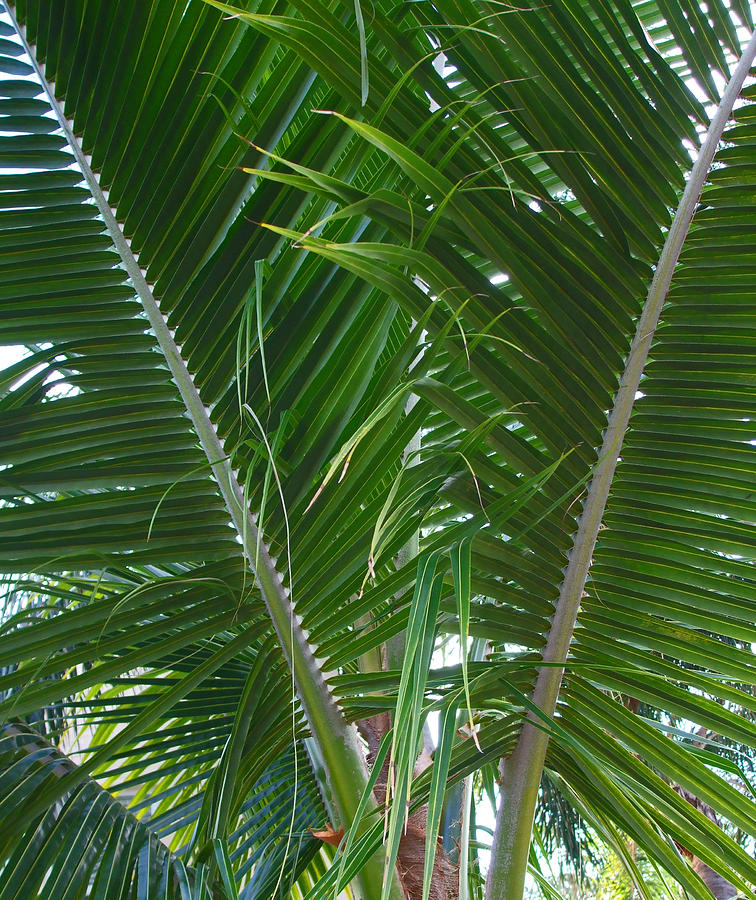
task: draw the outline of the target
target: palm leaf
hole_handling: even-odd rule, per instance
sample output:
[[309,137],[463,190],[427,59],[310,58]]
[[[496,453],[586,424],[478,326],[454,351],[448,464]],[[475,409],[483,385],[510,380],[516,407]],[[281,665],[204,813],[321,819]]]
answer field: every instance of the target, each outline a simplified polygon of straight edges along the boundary
[[[135,895],[142,896],[165,894],[188,898],[193,878],[179,858],[173,856],[151,831],[94,782],[88,782],[62,796],[59,802],[25,828],[3,829],[3,885],[1,895],[6,898],[29,896],[31,892],[69,898],[86,895],[107,900]],[[31,790],[38,791],[49,781],[59,780],[74,768],[68,759],[33,731],[20,724],[4,725],[0,738],[3,770],[3,818],[8,821]]]
[[[472,2],[380,8],[358,29],[353,5],[267,4],[249,11],[203,2],[101,5],[25,0],[13,10],[69,121],[69,142],[98,176],[86,189],[31,80],[4,80],[15,137],[0,137],[3,165],[20,165],[24,174],[3,176],[2,339],[34,350],[3,378],[2,568],[50,573],[44,587],[53,596],[75,572],[100,570],[143,583],[147,566],[172,575],[132,594],[109,583],[85,605],[11,629],[6,641],[11,715],[123,678],[140,700],[85,697],[104,746],[91,759],[98,775],[122,752],[136,764],[162,715],[193,723],[208,718],[208,700],[181,658],[200,660],[210,685],[239,660],[224,716],[235,716],[273,617],[311,729],[328,758],[328,727],[352,735],[322,685],[321,668],[349,718],[391,707],[410,671],[355,677],[352,663],[407,627],[416,565],[393,569],[392,558],[419,528],[427,552],[446,552],[471,536],[469,630],[495,651],[487,661],[431,675],[399,721],[416,723],[434,701],[468,688],[486,761],[512,753],[523,718],[551,733],[546,764],[610,835],[618,826],[697,897],[705,890],[666,838],[674,839],[753,896],[753,860],[669,786],[682,783],[735,827],[753,822],[752,802],[698,759],[686,741],[663,738],[624,705],[640,699],[668,726],[690,722],[751,747],[753,618],[749,405],[751,325],[748,308],[752,113],[747,92],[721,149],[667,298],[596,547],[554,722],[530,698],[577,523],[578,497],[591,476],[632,334],[709,109],[742,43],[738,25],[752,26],[746,4],[631,4],[596,0],[523,10]],[[166,825],[190,828],[193,776],[229,770],[219,730],[204,770],[190,766],[191,740],[174,754],[188,781],[164,774]],[[272,732],[262,740],[269,763],[294,737],[283,691],[271,706]],[[438,615],[426,628],[459,635],[453,578],[445,570]],[[461,741],[451,752],[450,778],[462,778],[483,762]],[[397,480],[405,447],[422,427],[423,456]],[[388,402],[400,380],[420,398],[410,412]],[[259,574],[262,590],[246,575],[230,518]],[[257,791],[252,775],[233,786],[234,810]],[[289,619],[281,585],[292,582],[298,617]],[[421,805],[431,790],[431,775],[416,782],[412,802]],[[432,63],[439,46],[456,71],[445,78]],[[70,683],[47,677],[95,660]],[[272,266],[261,288],[262,259]]]

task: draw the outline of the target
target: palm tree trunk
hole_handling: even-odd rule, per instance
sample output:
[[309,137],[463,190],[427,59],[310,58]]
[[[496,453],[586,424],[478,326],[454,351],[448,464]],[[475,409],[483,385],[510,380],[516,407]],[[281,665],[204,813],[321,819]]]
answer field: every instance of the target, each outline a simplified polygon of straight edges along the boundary
[[[683,854],[689,858],[693,869],[704,882],[716,900],[731,900],[737,896],[738,890],[728,880],[714,870],[706,863],[694,855],[686,848],[678,845]],[[676,792],[718,826],[720,825],[716,814],[712,807],[690,792],[676,784],[674,788]]]
[[735,887],[722,876],[717,873],[698,858],[694,858],[692,862],[692,867],[705,883],[713,895],[716,900],[733,900],[737,895],[737,891]]
[[[407,900],[421,900],[422,895],[427,829],[427,807],[423,806],[410,815],[400,842],[397,860],[397,869]],[[457,868],[451,863],[439,836],[428,900],[457,900],[458,894]],[[373,766],[381,740],[391,727],[390,713],[381,713],[359,723],[368,746],[368,763]],[[389,764],[386,760],[378,777],[374,792],[379,806],[385,805],[388,784]],[[415,766],[415,777],[433,764],[430,755],[424,747]]]

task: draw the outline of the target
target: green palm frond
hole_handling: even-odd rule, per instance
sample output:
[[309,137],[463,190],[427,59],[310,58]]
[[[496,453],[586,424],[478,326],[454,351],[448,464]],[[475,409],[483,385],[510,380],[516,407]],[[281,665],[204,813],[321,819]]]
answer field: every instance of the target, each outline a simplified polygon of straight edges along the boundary
[[[106,898],[159,895],[189,897],[196,875],[185,867],[180,858],[173,856],[151,831],[94,782],[88,781],[61,796],[59,802],[34,819],[27,828],[3,828],[3,884],[0,894],[5,898],[45,895],[63,898],[86,896]],[[43,789],[46,783],[62,779],[74,766],[67,757],[22,724],[5,724],[0,735],[0,757],[3,767],[4,819],[16,814],[31,792]]]
[[[403,735],[394,752],[402,803],[439,812],[446,782],[512,756],[527,734],[548,732],[548,748],[529,773],[537,791],[544,765],[561,796],[610,847],[631,839],[694,898],[708,895],[686,852],[755,897],[754,800],[731,755],[754,750],[753,391],[754,335],[752,305],[756,93],[747,82],[718,148],[661,312],[604,511],[576,624],[558,635],[568,649],[554,716],[534,695],[573,543],[637,323],[704,131],[754,25],[748,3],[584,0],[521,8],[478,0],[357,7],[344,3],[82,2],[19,0],[2,22],[13,52],[0,69],[0,311],[3,343],[27,348],[0,376],[0,569],[49,600],[43,609],[17,609],[0,634],[0,712],[8,720],[57,704],[85,750],[80,765],[27,800],[13,840],[73,796],[114,817],[114,797],[135,790],[134,810],[152,810],[145,839],[169,873],[175,852],[215,884],[227,856],[245,898],[280,889],[319,897],[367,863],[384,834],[369,804],[343,863],[329,868],[307,828],[351,823],[366,779],[353,722],[390,708]],[[469,707],[480,748],[450,728],[435,765],[410,784],[423,719]],[[487,657],[425,671],[438,635],[460,636],[486,641]],[[386,642],[405,634],[410,651],[403,672],[368,670]],[[415,534],[437,565],[432,590],[401,550]],[[365,897],[379,897],[381,864],[373,858],[362,876]],[[300,741],[311,735],[326,772],[313,776]],[[470,563],[453,571],[450,553],[470,544]],[[702,800],[724,827],[686,801],[676,788]],[[396,803],[389,831],[396,850],[403,812]],[[106,878],[87,860],[80,880]],[[424,589],[438,610],[419,608]],[[404,458],[418,433],[422,450]]]

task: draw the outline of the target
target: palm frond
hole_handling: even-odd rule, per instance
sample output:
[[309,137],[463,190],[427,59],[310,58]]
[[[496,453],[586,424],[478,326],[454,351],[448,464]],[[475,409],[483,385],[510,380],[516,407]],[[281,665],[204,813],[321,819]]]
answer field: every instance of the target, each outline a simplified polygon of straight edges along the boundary
[[[444,749],[452,782],[513,752],[526,719],[550,734],[545,765],[567,800],[611,843],[622,832],[697,898],[707,891],[674,842],[754,897],[753,857],[728,832],[753,835],[753,800],[729,769],[716,770],[717,738],[752,749],[754,607],[751,401],[753,324],[750,310],[754,93],[747,85],[721,144],[663,308],[598,537],[554,719],[534,706],[532,694],[580,513],[638,317],[703,131],[753,23],[748,3],[593,0],[520,8],[478,0],[377,6],[358,28],[353,2],[231,5],[214,1],[82,4],[19,0],[12,10],[99,184],[162,316],[225,459],[206,459],[162,346],[153,335],[115,242],[69,152],[21,52],[4,69],[0,115],[0,176],[0,305],[4,343],[30,348],[1,378],[0,569],[29,577],[56,605],[9,620],[0,647],[4,716],[26,715],[55,702],[95,740],[80,769],[109,786],[157,792],[157,830],[206,862],[214,841],[230,839],[229,857],[250,896],[273,888],[282,856],[261,851],[262,827],[277,831],[263,797],[308,726],[290,696],[286,627],[276,623],[285,653],[273,648],[265,597],[245,564],[263,555],[279,585],[291,585],[297,614],[287,621],[310,655],[311,669],[294,674],[311,731],[325,733],[301,687],[317,683],[338,726],[398,706],[406,776],[422,718],[468,695],[483,754],[461,736]],[[413,670],[357,673],[356,660],[409,628],[418,561],[393,562],[417,531],[423,552],[438,555],[437,611],[412,638],[427,654],[437,634],[471,634],[488,642],[488,658],[411,677]],[[313,897],[352,875],[382,841],[374,824],[313,889]],[[315,885],[323,862],[307,838],[283,875]],[[443,788],[432,769],[405,788],[413,809],[430,800],[434,816]],[[261,540],[251,540],[223,499],[222,461]],[[448,552],[471,540],[469,584],[454,584]],[[704,800],[727,826],[723,830],[675,791],[676,786]],[[321,812],[308,780],[294,829],[303,835],[307,810]],[[40,794],[26,818],[79,787]],[[405,448],[420,431],[423,451],[405,467]],[[691,736],[713,737],[707,756]]]

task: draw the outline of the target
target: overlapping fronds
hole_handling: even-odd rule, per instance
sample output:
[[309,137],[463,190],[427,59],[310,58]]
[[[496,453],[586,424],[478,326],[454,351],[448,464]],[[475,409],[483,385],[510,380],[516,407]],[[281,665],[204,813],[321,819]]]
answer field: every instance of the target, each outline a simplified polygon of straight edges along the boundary
[[[12,10],[141,267],[262,534],[260,546],[293,590],[297,620],[347,718],[356,720],[399,705],[402,804],[438,811],[446,780],[435,766],[409,786],[415,739],[428,709],[469,718],[481,749],[450,726],[436,756],[454,780],[513,751],[524,716],[539,717],[530,698],[579,516],[637,321],[701,135],[753,24],[748,3],[559,2],[525,7],[462,0],[375,6],[370,17],[350,3],[78,2],[19,0]],[[109,234],[9,23],[0,112],[0,165],[19,171],[0,175],[0,309],[3,343],[27,347],[25,357],[1,373],[0,566],[57,602],[11,619],[0,643],[4,716],[22,716],[57,701],[96,744],[77,771],[98,776],[109,790],[137,787],[136,806],[157,803],[149,825],[220,879],[219,839],[248,896],[297,879],[312,886],[323,862],[303,830],[323,814],[305,761],[291,839],[277,817],[275,854],[263,856],[267,790],[278,794],[305,729],[257,587],[192,424]],[[747,86],[716,157],[663,309],[595,550],[555,718],[538,720],[551,734],[546,764],[562,795],[612,847],[629,837],[694,897],[709,897],[689,859],[699,860],[754,897],[754,804],[737,755],[754,749],[753,374],[754,93]],[[486,640],[487,659],[411,676],[439,634],[461,634]],[[418,625],[417,561],[394,561],[418,530],[422,550],[438,561],[434,614]],[[408,629],[419,655],[403,671],[361,671],[356,664]],[[367,827],[312,895],[355,873],[384,834],[368,810]],[[27,814],[41,816],[64,792],[49,790]],[[470,545],[470,562],[453,573],[449,551]],[[684,791],[706,803],[718,821],[685,800]],[[423,448],[407,458],[405,450],[419,431]]]

